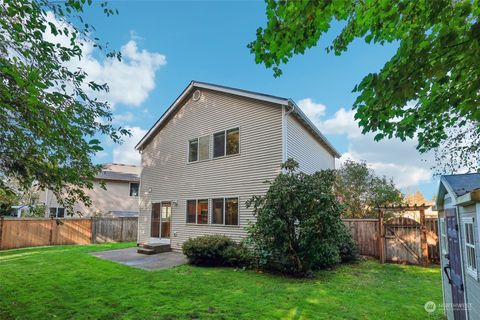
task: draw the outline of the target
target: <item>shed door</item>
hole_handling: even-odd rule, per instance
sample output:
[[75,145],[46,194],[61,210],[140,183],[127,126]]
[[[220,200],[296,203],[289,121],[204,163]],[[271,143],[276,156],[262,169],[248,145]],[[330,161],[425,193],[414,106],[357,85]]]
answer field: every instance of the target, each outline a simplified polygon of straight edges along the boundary
[[450,283],[452,292],[452,298],[454,317],[455,320],[460,319],[466,319],[464,293],[463,276],[460,249],[460,242],[458,230],[459,227],[457,222],[456,209],[452,208],[453,209],[446,209],[446,220],[448,244],[449,252],[448,256],[449,260],[449,267],[447,266],[444,270],[451,279]]

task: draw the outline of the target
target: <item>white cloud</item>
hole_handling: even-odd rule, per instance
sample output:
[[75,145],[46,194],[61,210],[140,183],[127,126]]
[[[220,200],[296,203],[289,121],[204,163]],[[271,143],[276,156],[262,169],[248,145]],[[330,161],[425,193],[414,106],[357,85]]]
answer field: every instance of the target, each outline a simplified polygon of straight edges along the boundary
[[[415,149],[417,141],[413,139],[402,141],[396,138],[392,139],[387,139],[376,142],[374,139],[375,134],[369,133],[363,135],[354,117],[355,111],[341,108],[329,119],[323,119],[318,116],[311,120],[315,122],[323,133],[331,135],[342,135],[346,137],[348,141],[348,150],[337,162],[337,166],[347,159],[358,161],[366,161],[369,166],[378,174],[383,176],[392,177],[397,186],[401,188],[416,186],[421,183],[430,182],[432,178],[432,173],[430,169],[434,162],[433,154],[421,154]],[[317,104],[310,99],[303,99],[302,101],[308,100],[313,104]]]
[[134,164],[139,165],[141,161],[141,157],[138,151],[135,150],[135,146],[146,133],[148,131],[138,127],[126,127],[126,129],[129,129],[132,135],[124,139],[124,142],[120,145],[116,145],[113,149],[113,161],[116,163],[130,164]]
[[321,122],[321,118],[325,115],[326,107],[325,105],[318,103],[312,102],[314,101],[310,98],[306,98],[301,100],[297,102],[297,104],[301,109],[315,125],[319,126]]
[[133,121],[134,116],[132,112],[126,112],[122,114],[114,114],[113,117],[112,122],[113,124],[117,124],[124,125],[129,123]]
[[[86,39],[79,40],[82,48],[82,56],[81,60],[73,59],[67,62],[66,65],[73,69],[79,68],[85,71],[88,76],[85,82],[93,81],[99,84],[107,83],[109,87],[109,92],[101,92],[93,91],[86,87],[86,91],[92,96],[96,97],[102,101],[108,101],[112,107],[118,103],[136,107],[141,105],[148,97],[149,93],[155,88],[155,76],[158,69],[162,66],[166,64],[166,56],[162,54],[139,49],[137,42],[142,39],[132,30],[130,33],[131,40],[121,47],[120,51],[122,55],[122,61],[115,58],[107,58],[100,60],[95,56],[99,53],[94,49],[94,44]],[[48,41],[54,43],[59,43],[63,46],[68,47],[70,43],[69,37],[62,35],[54,36],[48,28],[43,37]],[[58,20],[51,12],[47,12],[47,21],[52,22],[59,29],[68,28],[71,34],[72,28],[67,22]]]

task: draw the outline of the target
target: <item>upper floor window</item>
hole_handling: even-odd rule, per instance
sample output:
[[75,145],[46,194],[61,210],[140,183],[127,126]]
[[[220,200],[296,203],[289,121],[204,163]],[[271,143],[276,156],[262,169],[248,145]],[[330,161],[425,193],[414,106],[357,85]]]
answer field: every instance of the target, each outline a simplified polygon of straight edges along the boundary
[[466,256],[466,260],[467,272],[474,277],[477,278],[477,268],[476,251],[474,231],[474,224],[472,218],[464,218],[465,249]]
[[210,158],[210,147],[209,149],[210,143],[210,136],[202,136],[204,137],[197,138],[190,140],[189,141],[188,163],[189,162],[194,162],[199,161],[206,160]]
[[130,185],[130,196],[137,197],[139,194],[139,183],[133,182],[131,182]]
[[239,154],[239,139],[240,141],[239,132],[239,128],[234,128],[232,129],[226,130],[218,132],[213,135],[213,157],[221,157],[227,155]]
[[50,210],[50,217],[60,218],[64,218],[65,216],[65,209],[61,207],[50,207],[49,212]]

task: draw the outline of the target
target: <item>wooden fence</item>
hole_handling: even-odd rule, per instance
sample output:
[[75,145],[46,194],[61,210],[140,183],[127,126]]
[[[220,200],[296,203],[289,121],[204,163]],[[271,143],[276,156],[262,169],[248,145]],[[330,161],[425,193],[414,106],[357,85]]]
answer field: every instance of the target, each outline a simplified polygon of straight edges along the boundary
[[76,244],[81,244],[98,243],[116,241],[136,241],[137,237],[137,230],[138,218],[132,218],[88,218],[78,219],[74,218],[60,219],[25,218],[19,219],[0,218],[0,250],[38,246]]
[[425,230],[427,250],[425,254],[422,248],[422,225],[414,220],[406,218],[397,218],[394,220],[389,220],[380,222],[380,219],[343,219],[344,223],[350,231],[359,248],[360,254],[377,258],[385,261],[392,262],[416,264],[421,264],[425,261],[432,263],[439,263],[438,231],[437,218],[429,218],[425,219]]

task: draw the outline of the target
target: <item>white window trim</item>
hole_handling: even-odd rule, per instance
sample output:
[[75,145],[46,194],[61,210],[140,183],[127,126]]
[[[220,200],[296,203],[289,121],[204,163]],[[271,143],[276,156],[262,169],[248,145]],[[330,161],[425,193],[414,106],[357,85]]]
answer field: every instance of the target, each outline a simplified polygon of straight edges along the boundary
[[444,218],[439,218],[440,226],[440,234],[442,246],[441,247],[441,252],[443,255],[448,254],[448,239],[447,234],[446,219]]
[[[464,247],[463,249],[465,253],[465,268],[468,274],[476,280],[478,279],[478,268],[477,251],[476,244],[475,223],[473,217],[466,217],[462,219],[463,235],[463,239]],[[473,248],[474,250],[474,257],[476,264],[477,268],[473,268],[468,265],[468,257],[467,248]],[[466,226],[468,224],[472,224],[472,233],[473,231],[472,237],[474,242],[473,245],[466,242],[467,231]]]
[[51,216],[50,210],[54,208],[55,210],[55,218],[59,218],[58,213],[59,213],[59,209],[63,209],[64,210],[64,214],[63,217],[59,217],[61,218],[65,218],[66,212],[64,207],[49,207],[49,215]]
[[[228,157],[237,156],[241,154],[241,130],[240,126],[236,126],[228,129],[220,130],[213,133],[211,135],[212,146],[211,159],[219,159]],[[227,155],[227,131],[231,130],[235,130],[233,129],[238,129],[239,139],[238,143],[239,145],[238,149],[238,153]],[[224,155],[215,157],[214,154],[215,143],[214,139],[214,135],[220,133],[223,132],[224,134]]]
[[[222,199],[223,199],[223,222],[222,224],[216,223],[211,222],[210,225],[214,226],[237,227],[240,226],[240,197],[238,196],[222,196],[224,197],[218,196],[220,197],[212,197],[211,200],[212,203],[210,215],[212,216],[211,221],[213,221],[213,200]],[[226,219],[225,220],[226,214],[226,200],[229,199],[237,199],[237,224],[227,224],[225,223]]]
[[[129,182],[129,196],[131,197],[138,198],[140,194],[140,182]],[[134,184],[136,184],[134,183],[138,184],[138,192],[137,196],[131,195],[131,185]]]
[[[197,136],[196,138],[188,139],[187,142],[187,162],[188,164],[193,163],[199,162],[199,139]],[[197,160],[193,161],[190,161],[190,142],[194,140],[197,140]],[[193,200],[192,198],[191,200]]]

